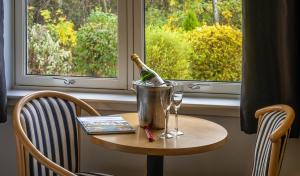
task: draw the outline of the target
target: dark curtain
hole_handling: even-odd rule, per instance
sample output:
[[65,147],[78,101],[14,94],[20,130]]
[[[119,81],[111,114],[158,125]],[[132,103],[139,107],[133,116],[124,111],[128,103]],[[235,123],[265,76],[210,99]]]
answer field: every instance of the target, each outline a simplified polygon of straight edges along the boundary
[[296,8],[299,6],[297,0],[243,0],[243,71],[242,82],[241,105],[241,129],[247,133],[255,133],[257,128],[257,122],[254,116],[256,110],[265,106],[276,104],[287,104],[294,108],[296,112],[296,119],[292,128],[291,136],[296,137],[299,135],[299,130],[300,126],[299,121],[300,92],[299,85],[300,66],[299,62],[298,43],[297,39],[299,30],[296,21]]
[[4,66],[4,44],[3,33],[4,35],[3,22],[4,15],[3,8],[3,0],[0,0],[0,123],[2,123],[6,121],[7,119],[7,112],[6,103],[7,105],[6,88],[5,73]]

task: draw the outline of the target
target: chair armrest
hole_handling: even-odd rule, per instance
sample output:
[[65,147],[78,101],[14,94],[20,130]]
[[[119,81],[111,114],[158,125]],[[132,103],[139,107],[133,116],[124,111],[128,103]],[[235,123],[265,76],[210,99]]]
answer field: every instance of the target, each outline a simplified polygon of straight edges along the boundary
[[278,140],[284,135],[285,135],[288,130],[291,126],[293,122],[295,117],[295,113],[293,109],[290,106],[282,104],[277,104],[279,105],[274,105],[265,107],[256,111],[255,113],[255,117],[259,119],[259,121],[261,120],[260,118],[266,113],[274,111],[282,111],[286,112],[286,118],[284,119],[284,123],[276,130],[270,135],[270,139],[273,143],[274,142]]

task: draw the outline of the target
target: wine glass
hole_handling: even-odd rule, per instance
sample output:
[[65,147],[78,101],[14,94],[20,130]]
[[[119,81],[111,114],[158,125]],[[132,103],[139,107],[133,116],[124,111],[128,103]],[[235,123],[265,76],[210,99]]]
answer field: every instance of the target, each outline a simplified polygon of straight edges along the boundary
[[175,129],[171,131],[171,135],[172,134],[175,136],[183,135],[184,133],[178,129],[178,111],[182,103],[183,95],[183,93],[184,85],[177,82],[176,81],[173,85],[174,87],[172,99],[172,107],[174,108],[175,114]]
[[173,90],[173,85],[171,88],[170,86],[170,91],[167,92],[169,92],[168,95],[161,95],[161,105],[162,105],[165,117],[165,126],[164,131],[160,136],[160,138],[167,139],[175,137],[169,132],[168,127],[168,123],[170,111],[171,105],[172,107],[172,103],[171,99]]

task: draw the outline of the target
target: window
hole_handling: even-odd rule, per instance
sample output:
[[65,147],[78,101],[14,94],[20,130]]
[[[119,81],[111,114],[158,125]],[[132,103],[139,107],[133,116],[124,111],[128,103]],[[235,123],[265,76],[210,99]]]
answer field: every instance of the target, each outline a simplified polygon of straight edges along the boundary
[[224,93],[236,93],[240,90],[241,70],[242,48],[241,15],[241,0],[201,0],[189,1],[173,0],[169,1],[145,0],[145,53],[146,63],[155,70],[165,79],[180,80],[186,82],[190,91]]
[[89,0],[76,0],[72,1],[66,0],[27,0],[23,1],[15,1],[16,5],[16,21],[15,25],[16,31],[16,85],[60,86],[64,87],[101,88],[127,89],[127,8],[126,1],[122,0],[111,0],[107,1]]
[[129,58],[134,51],[145,59],[146,64],[155,70],[165,79],[182,81],[186,85],[185,90],[189,92],[239,94],[240,90],[241,72],[242,37],[241,28],[241,0],[197,0],[193,1],[171,0],[53,0],[33,0],[21,1],[15,0],[16,82],[17,86],[47,86],[81,88],[94,88],[128,90],[131,86],[131,81],[138,78],[138,71],[134,69],[133,64]]

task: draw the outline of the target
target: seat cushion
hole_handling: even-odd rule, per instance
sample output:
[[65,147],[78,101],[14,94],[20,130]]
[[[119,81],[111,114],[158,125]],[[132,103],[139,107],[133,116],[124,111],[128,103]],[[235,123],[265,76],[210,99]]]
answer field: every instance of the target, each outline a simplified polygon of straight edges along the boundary
[[101,173],[87,172],[79,172],[81,173],[76,173],[76,175],[81,176],[113,176],[111,175]]

